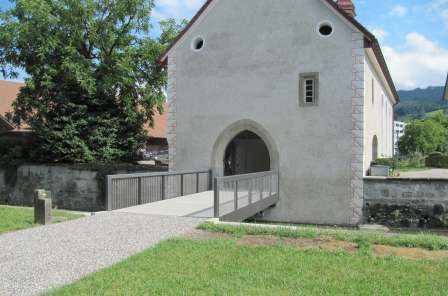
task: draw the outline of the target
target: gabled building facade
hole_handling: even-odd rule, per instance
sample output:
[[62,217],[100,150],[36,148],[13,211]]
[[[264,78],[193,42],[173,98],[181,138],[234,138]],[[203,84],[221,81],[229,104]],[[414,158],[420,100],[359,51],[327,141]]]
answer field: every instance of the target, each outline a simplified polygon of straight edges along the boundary
[[352,1],[310,0],[284,0],[280,1],[262,0],[208,0],[160,60],[168,69],[168,97],[170,108],[168,119],[168,138],[170,154],[170,169],[176,171],[211,168],[215,176],[248,173],[269,170],[278,170],[280,174],[280,201],[276,207],[264,212],[264,219],[272,221],[327,224],[357,225],[362,222],[363,200],[363,179],[369,169],[371,161],[379,157],[393,156],[393,106],[399,101],[396,91],[376,38],[355,19],[355,9]]

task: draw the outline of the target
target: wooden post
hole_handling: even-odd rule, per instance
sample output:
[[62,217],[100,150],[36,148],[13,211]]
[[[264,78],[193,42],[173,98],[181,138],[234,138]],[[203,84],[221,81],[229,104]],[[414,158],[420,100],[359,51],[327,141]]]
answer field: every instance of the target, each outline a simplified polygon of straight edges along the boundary
[[215,218],[219,218],[219,211],[220,213],[219,206],[219,196],[218,183],[218,179],[216,178],[214,178],[213,188],[214,190],[214,216]]
[[34,222],[38,224],[46,225],[51,223],[52,219],[51,211],[52,209],[51,192],[43,190],[36,190],[34,193]]
[[236,180],[235,183],[234,199],[234,205],[235,211],[238,210],[238,180]]

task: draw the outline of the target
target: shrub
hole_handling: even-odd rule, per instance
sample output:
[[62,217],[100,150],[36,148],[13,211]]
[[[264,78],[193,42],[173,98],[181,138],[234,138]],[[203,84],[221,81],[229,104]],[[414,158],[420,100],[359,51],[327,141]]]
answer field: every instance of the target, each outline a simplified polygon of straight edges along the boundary
[[424,168],[425,166],[425,157],[423,154],[416,152],[415,153],[411,153],[407,158],[407,167],[414,168]]
[[33,145],[29,145],[29,144],[20,139],[0,137],[0,167],[13,167],[25,161],[34,157],[33,152],[33,148],[32,150]]
[[448,155],[439,152],[436,152],[429,154],[425,162],[427,167],[444,168],[448,168]]
[[373,164],[371,165],[382,165],[386,166],[395,167],[396,160],[393,158],[379,158],[381,159],[377,159],[371,163]]

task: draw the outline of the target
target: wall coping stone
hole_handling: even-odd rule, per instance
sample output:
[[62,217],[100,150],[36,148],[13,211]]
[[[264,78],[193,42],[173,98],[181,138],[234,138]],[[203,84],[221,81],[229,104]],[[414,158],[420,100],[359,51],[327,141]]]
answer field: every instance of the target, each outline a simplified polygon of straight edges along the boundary
[[364,180],[369,181],[386,181],[384,180],[391,181],[428,181],[426,182],[435,181],[444,181],[448,182],[448,177],[446,178],[432,178],[404,177],[387,177],[371,176],[368,176],[364,177]]

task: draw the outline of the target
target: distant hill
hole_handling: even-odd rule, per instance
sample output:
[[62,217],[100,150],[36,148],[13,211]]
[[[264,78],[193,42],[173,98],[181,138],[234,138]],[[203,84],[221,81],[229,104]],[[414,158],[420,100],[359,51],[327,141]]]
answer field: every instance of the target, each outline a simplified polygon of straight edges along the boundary
[[400,98],[400,102],[395,108],[395,116],[396,120],[403,120],[411,119],[424,118],[426,115],[428,113],[439,110],[444,110],[448,109],[448,103],[441,100],[443,93],[444,89],[443,85],[439,87],[429,87],[425,89],[418,88],[414,90],[406,91],[397,91]]

